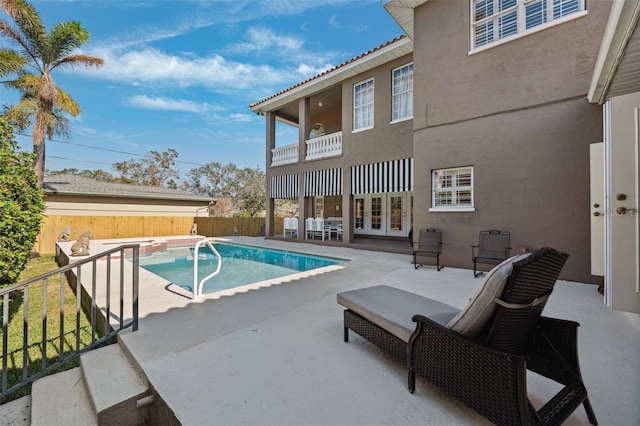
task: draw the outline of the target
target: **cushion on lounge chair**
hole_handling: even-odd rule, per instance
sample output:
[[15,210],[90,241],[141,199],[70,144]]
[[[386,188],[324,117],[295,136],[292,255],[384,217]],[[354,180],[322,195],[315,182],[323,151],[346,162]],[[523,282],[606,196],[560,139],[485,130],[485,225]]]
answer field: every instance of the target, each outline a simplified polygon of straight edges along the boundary
[[343,292],[337,294],[337,303],[356,313],[407,343],[416,326],[412,319],[413,315],[418,314],[424,315],[443,325],[447,324],[460,310],[449,305],[430,299],[396,288],[384,285],[381,285]]
[[501,296],[507,280],[513,269],[512,264],[529,256],[532,253],[524,253],[512,257],[502,262],[491,270],[487,275],[483,284],[476,292],[465,307],[447,324],[447,327],[459,333],[472,338],[476,338],[485,325],[492,317],[497,307],[493,299]]

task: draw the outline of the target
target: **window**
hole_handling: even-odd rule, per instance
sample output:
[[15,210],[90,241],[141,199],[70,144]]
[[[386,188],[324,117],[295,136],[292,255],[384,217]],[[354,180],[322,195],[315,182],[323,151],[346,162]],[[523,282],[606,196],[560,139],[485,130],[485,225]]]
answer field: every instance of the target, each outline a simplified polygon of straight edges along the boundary
[[409,64],[393,70],[392,74],[393,76],[392,111],[392,121],[408,119],[413,117],[413,64]]
[[466,211],[473,210],[473,168],[470,167],[435,170],[433,173],[432,180],[433,189],[432,210],[461,210]]
[[354,85],[354,107],[353,130],[355,131],[373,128],[374,100],[374,80],[371,79],[364,82]]
[[521,35],[542,28],[547,24],[565,17],[576,16],[581,12],[585,11],[585,0],[471,0],[471,19],[472,49],[480,48],[511,36]]

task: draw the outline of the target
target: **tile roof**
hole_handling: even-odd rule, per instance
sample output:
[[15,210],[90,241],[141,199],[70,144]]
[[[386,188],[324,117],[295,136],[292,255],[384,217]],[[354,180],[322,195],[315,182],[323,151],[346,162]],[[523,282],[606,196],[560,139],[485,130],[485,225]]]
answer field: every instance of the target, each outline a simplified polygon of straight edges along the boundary
[[404,34],[392,40],[379,46],[336,66],[317,75],[281,91],[255,103],[249,105],[251,109],[269,100],[277,97],[299,87],[309,83],[319,78],[327,75],[357,61],[361,60],[374,53],[407,38]]
[[75,175],[61,174],[62,175],[45,176],[43,187],[45,194],[83,195],[90,196],[135,198],[156,199],[207,202],[212,200],[211,197],[194,194],[169,188],[104,182],[89,178]]

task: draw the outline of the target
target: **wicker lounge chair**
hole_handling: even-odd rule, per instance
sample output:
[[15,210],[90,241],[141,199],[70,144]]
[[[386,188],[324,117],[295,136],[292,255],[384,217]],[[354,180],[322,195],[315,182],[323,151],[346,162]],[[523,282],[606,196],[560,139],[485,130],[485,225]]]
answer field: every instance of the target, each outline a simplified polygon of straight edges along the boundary
[[472,246],[472,259],[474,267],[474,278],[484,273],[482,272],[477,272],[477,263],[491,264],[495,265],[500,263],[509,257],[510,249],[510,232],[495,230],[488,231],[480,231],[479,236],[479,244]]
[[[465,309],[461,311],[448,305],[401,290],[385,286],[379,286],[338,293],[338,302],[348,308],[344,312],[344,339],[348,342],[348,331],[353,330],[409,366],[409,391],[415,390],[415,373],[419,374],[451,394],[496,424],[541,424],[554,425],[562,423],[579,405],[583,404],[590,422],[597,425],[580,372],[577,350],[577,323],[540,316],[543,308],[567,257],[565,253],[546,248],[529,255],[520,255],[506,261],[487,274],[487,280],[501,279],[499,273],[509,267],[510,273],[504,275],[501,286],[494,288],[496,295],[487,306],[495,306],[492,312],[473,313],[473,305],[486,296],[487,283]],[[526,375],[527,369],[563,385],[562,389],[537,411],[531,404],[527,397]],[[407,315],[412,317],[414,328],[407,324]],[[475,321],[484,316],[487,320]]]
[[442,251],[443,239],[443,233],[441,229],[428,228],[419,230],[419,240],[417,243],[418,247],[413,252],[414,268],[417,269],[423,264],[418,263],[418,257],[436,257],[436,267],[439,272],[442,268],[439,263],[439,257]]

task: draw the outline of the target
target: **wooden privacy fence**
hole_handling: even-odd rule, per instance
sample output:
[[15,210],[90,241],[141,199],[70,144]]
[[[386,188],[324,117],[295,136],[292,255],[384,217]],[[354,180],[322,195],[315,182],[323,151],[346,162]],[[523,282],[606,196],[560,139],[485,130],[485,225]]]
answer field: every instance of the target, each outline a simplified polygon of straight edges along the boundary
[[[65,227],[71,226],[70,240],[74,241],[85,231],[91,232],[94,239],[108,239],[154,237],[189,234],[193,223],[197,224],[198,234],[209,237],[218,236],[233,236],[235,231],[240,236],[259,236],[264,235],[265,218],[213,217],[172,217],[150,216],[46,216],[35,244],[34,251],[42,254],[55,253],[55,246],[59,236]],[[275,225],[276,234],[283,232],[283,218],[276,218]]]

